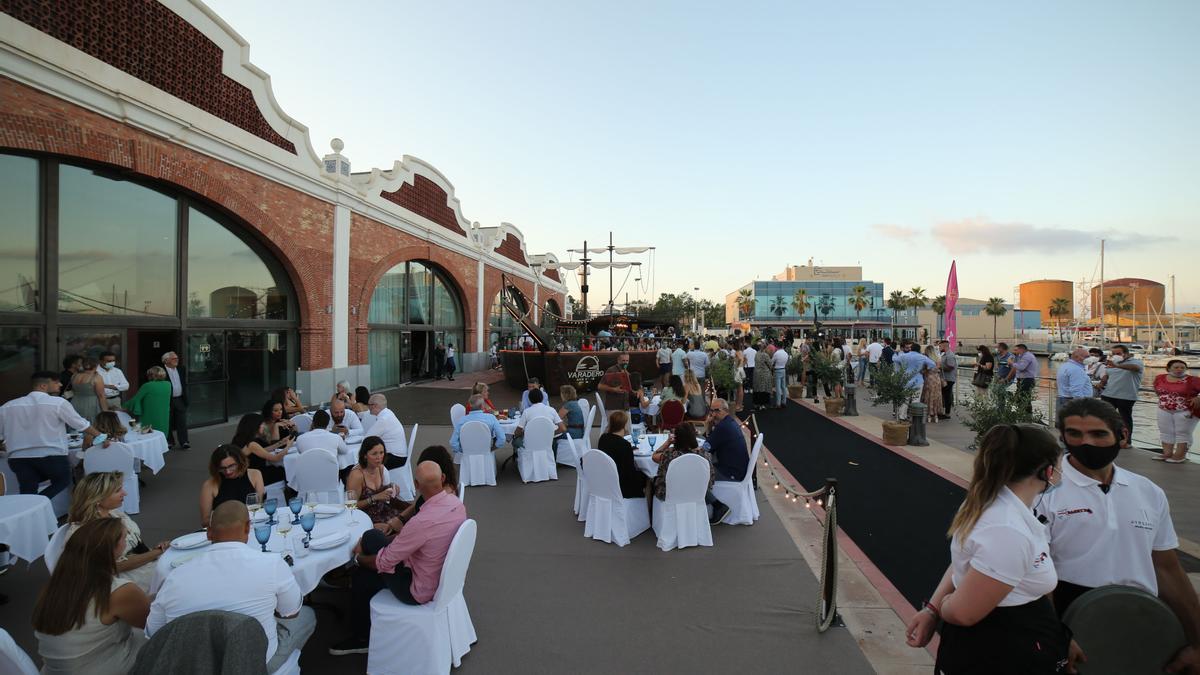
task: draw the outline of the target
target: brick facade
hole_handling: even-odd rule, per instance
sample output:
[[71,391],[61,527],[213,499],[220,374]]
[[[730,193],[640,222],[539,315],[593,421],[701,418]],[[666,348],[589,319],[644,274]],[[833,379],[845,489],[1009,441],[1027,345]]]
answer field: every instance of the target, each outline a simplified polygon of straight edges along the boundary
[[396,191],[379,193],[381,197],[428,219],[457,234],[465,236],[466,232],[460,225],[453,210],[448,204],[448,195],[441,187],[425,176],[415,175],[413,183],[403,183]]

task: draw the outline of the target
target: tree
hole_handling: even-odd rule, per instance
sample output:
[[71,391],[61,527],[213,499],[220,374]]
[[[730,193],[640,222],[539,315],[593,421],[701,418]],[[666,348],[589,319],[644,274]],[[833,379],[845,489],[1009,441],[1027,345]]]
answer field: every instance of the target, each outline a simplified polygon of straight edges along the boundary
[[740,318],[747,318],[753,316],[753,314],[757,301],[754,297],[753,290],[748,288],[740,289],[736,301]]
[[939,295],[932,300],[931,305],[932,310],[938,315],[938,332],[939,338],[943,336],[943,332],[942,323],[947,306],[946,295]]
[[853,308],[856,313],[856,321],[860,320],[861,311],[870,305],[870,299],[868,295],[868,291],[866,287],[861,284],[850,289],[852,294],[848,299],[848,304]]
[[1134,307],[1126,293],[1118,291],[1111,294],[1104,304],[1104,310],[1111,311],[1116,315],[1116,331],[1117,339],[1119,342],[1121,333],[1120,328],[1120,316],[1122,312],[1132,312]]
[[1070,300],[1065,298],[1052,298],[1048,311],[1050,317],[1054,318],[1056,327],[1060,341],[1062,338],[1061,318],[1070,315],[1071,311],[1071,307]]
[[908,301],[902,291],[897,290],[891,292],[888,299],[885,304],[886,308],[893,310],[893,329],[898,317],[898,312],[908,308]]
[[798,315],[803,316],[810,306],[811,303],[806,289],[801,288],[796,290],[792,299],[791,306]]
[[1003,316],[1008,312],[1003,298],[993,297],[988,299],[984,309],[985,313],[989,316],[993,317],[993,343],[998,339],[996,334],[998,317]]
[[908,307],[915,309],[924,308],[927,304],[927,299],[924,294],[926,290],[921,287],[913,287],[907,299]]
[[772,301],[770,308],[770,312],[774,314],[778,317],[782,317],[787,311],[787,305],[785,299],[782,295],[777,295]]

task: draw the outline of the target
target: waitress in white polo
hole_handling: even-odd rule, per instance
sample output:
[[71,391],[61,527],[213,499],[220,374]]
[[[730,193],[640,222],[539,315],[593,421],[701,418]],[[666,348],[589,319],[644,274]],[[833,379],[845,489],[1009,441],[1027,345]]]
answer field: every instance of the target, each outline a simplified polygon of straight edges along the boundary
[[927,645],[940,618],[941,640],[934,672],[946,675],[1039,675],[1066,672],[1069,637],[1057,615],[1049,596],[1058,582],[1044,527],[1032,510],[1045,493],[1060,485],[1060,449],[1054,437],[1041,428],[1030,425],[997,425],[981,441],[967,495],[951,525],[951,564],[933,595],[907,627],[908,645],[918,648]]

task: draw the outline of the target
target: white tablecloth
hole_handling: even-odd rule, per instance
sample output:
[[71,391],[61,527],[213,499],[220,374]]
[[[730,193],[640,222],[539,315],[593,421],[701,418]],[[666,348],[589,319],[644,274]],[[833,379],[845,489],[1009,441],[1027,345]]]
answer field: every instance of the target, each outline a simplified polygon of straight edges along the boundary
[[[135,458],[141,460],[142,464],[151,469],[156,474],[166,465],[164,456],[169,450],[166,436],[162,431],[154,430],[148,433],[135,432],[131,430],[126,435],[124,443],[129,446]],[[72,455],[77,456],[81,451],[82,442],[78,445],[72,444],[70,451]]]
[[[319,518],[312,533],[313,540],[341,531],[349,531],[350,536],[344,544],[325,550],[309,549],[308,556],[300,557],[295,551],[303,548],[304,530],[298,525],[293,525],[288,537],[292,545],[294,564],[291,569],[301,592],[307,594],[314,590],[324,575],[350,560],[353,549],[364,531],[371,527],[370,519],[359,510],[352,510],[330,518]],[[150,588],[151,593],[156,593],[172,569],[170,562],[196,553],[203,555],[205,548],[180,551],[170,547],[156,562],[155,575]],[[284,540],[276,528],[268,544],[268,552],[262,555],[282,555],[285,548]],[[261,552],[261,545],[256,541],[252,527],[247,544],[252,550]],[[276,512],[275,516],[278,521],[286,515],[291,519],[292,513],[286,509]]]
[[[658,471],[658,466],[652,459],[652,452],[648,440],[649,436],[653,436],[656,440],[654,448],[655,451],[662,449],[667,443],[669,436],[668,434],[644,434],[639,436],[639,442],[634,451],[634,457],[635,463],[639,469],[649,477],[653,477],[657,475]],[[631,437],[625,436],[626,440],[632,442]]]
[[0,543],[8,545],[13,555],[27,561],[33,561],[41,556],[48,544],[49,536],[58,529],[57,521],[50,500],[44,496],[12,494],[0,497]]
[[515,419],[499,420],[499,425],[506,435],[507,438],[511,439],[514,435],[519,423],[519,418]]

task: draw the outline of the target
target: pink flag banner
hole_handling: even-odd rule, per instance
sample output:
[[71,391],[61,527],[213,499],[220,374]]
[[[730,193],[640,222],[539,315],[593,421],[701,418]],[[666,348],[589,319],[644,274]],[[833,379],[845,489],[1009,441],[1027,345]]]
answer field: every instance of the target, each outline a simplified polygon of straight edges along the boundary
[[957,337],[955,309],[959,293],[956,271],[956,262],[952,261],[946,288],[945,325],[945,339],[949,342],[950,350],[957,351],[958,346]]

